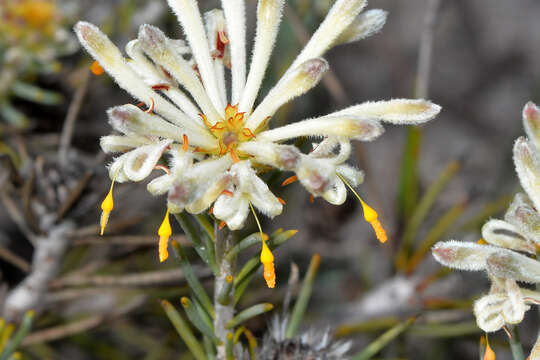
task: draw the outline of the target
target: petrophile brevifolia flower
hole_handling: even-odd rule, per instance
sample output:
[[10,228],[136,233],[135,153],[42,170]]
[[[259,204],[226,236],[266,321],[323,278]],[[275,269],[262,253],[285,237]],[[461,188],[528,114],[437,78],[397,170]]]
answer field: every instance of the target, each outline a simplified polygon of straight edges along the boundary
[[[516,194],[505,215],[504,220],[492,219],[485,223],[482,229],[482,239],[477,243],[450,241],[438,243],[433,249],[434,256],[441,264],[457,269],[473,271],[486,271],[492,283],[489,293],[475,302],[474,311],[478,326],[486,332],[493,332],[522,321],[525,313],[532,305],[540,305],[540,292],[520,287],[517,283],[540,283],[540,262],[534,258],[540,245],[540,198],[540,110],[530,101],[524,108],[522,114],[524,126],[527,136],[518,138],[514,144],[513,157],[516,170],[522,187],[525,192]],[[540,360],[540,337],[530,356],[530,360]]]
[[[74,27],[80,41],[104,70],[145,107],[122,105],[108,110],[110,125],[121,134],[102,137],[101,146],[105,152],[121,153],[108,168],[112,182],[143,181],[155,170],[165,172],[148,183],[147,190],[155,195],[168,194],[167,215],[185,211],[195,214],[210,210],[217,219],[232,230],[240,229],[253,208],[270,218],[282,213],[284,201],[274,195],[260,175],[272,168],[291,173],[288,183],[298,180],[313,197],[321,197],[333,204],[340,205],[345,201],[347,187],[353,188],[362,182],[364,173],[345,163],[351,154],[351,140],[370,141],[383,134],[382,121],[397,124],[421,124],[435,117],[441,108],[429,101],[400,99],[364,103],[322,116],[293,122],[285,126],[272,128],[272,117],[280,107],[316,86],[329,67],[323,55],[334,46],[359,40],[379,31],[386,19],[386,12],[376,9],[360,14],[367,2],[363,0],[337,0],[315,33],[278,82],[260,101],[256,102],[278,32],[285,0],[259,0],[254,43],[249,69],[246,51],[246,21],[244,0],[222,0],[222,8],[201,14],[196,0],[168,0],[169,4],[177,16],[185,34],[185,40],[168,38],[161,30],[150,25],[141,25],[137,38],[128,43],[125,50],[128,58],[95,26],[81,21]],[[382,242],[386,236],[375,211],[362,201],[367,221],[371,223]],[[287,141],[300,137],[314,138],[313,151],[305,154]],[[262,236],[262,259],[268,272],[273,272],[273,257]],[[105,205],[101,227],[105,227],[112,204],[112,200]],[[163,231],[159,238],[166,242],[169,232]],[[166,257],[164,244],[160,253],[163,261]],[[268,283],[273,286],[274,278],[268,273]]]

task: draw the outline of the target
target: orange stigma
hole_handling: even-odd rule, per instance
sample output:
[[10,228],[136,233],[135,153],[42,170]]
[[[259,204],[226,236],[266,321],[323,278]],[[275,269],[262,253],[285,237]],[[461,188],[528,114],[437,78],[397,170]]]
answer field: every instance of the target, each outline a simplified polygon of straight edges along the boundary
[[91,72],[95,75],[98,76],[103,74],[104,73],[104,69],[103,68],[99,63],[100,62],[95,61],[91,64],[90,68]]
[[207,117],[203,114],[200,115],[205,125],[219,142],[219,148],[213,151],[216,155],[223,156],[229,153],[232,160],[236,163],[240,161],[243,155],[238,153],[236,149],[240,143],[254,139],[255,135],[251,129],[244,127],[245,113],[238,111],[238,105],[233,106],[228,104],[225,110],[224,120],[213,124],[208,121]]

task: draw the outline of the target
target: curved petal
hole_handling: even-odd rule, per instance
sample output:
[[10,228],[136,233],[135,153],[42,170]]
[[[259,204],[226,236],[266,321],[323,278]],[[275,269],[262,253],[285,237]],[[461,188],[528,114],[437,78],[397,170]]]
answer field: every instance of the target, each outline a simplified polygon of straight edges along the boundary
[[172,140],[164,140],[155,145],[148,145],[140,147],[128,153],[123,168],[123,170],[128,179],[135,181],[140,181],[147,177],[150,174],[161,157],[163,152],[172,142]]

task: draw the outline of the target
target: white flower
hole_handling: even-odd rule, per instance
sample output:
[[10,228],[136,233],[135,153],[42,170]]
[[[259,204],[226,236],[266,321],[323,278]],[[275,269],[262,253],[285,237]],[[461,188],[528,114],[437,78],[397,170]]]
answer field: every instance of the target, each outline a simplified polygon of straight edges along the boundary
[[[201,16],[196,0],[169,0],[169,4],[177,15],[186,36],[186,41],[169,39],[158,29],[149,25],[141,26],[138,38],[126,46],[127,59],[96,26],[81,21],[74,27],[81,43],[120,86],[149,108],[145,111],[133,105],[118,106],[108,111],[111,126],[123,134],[107,136],[101,140],[105,152],[128,151],[114,160],[110,168],[110,176],[117,181],[140,181],[146,178],[165,155],[168,166],[157,166],[167,173],[148,184],[148,190],[154,194],[168,193],[169,210],[174,213],[184,210],[198,214],[214,204],[213,214],[233,229],[241,228],[247,216],[250,203],[267,216],[273,217],[281,213],[283,205],[258,175],[269,167],[292,172],[313,196],[322,197],[333,204],[342,204],[346,198],[345,181],[354,187],[362,182],[363,173],[344,163],[350,156],[350,140],[371,141],[383,133],[381,122],[400,124],[421,124],[439,114],[440,107],[428,101],[402,99],[365,103],[323,116],[300,121],[278,128],[271,128],[270,119],[281,106],[317,85],[329,66],[322,56],[332,46],[361,39],[379,31],[386,19],[386,11],[374,10],[358,15],[367,3],[363,0],[337,0],[324,21],[281,79],[258,104],[254,106],[278,32],[284,0],[260,0],[258,4],[256,34],[249,72],[246,66],[246,37],[244,0],[222,0],[223,10],[213,10]],[[302,136],[322,139],[311,153],[303,154],[296,148],[282,142]],[[231,88],[229,92],[224,71],[230,67]]]

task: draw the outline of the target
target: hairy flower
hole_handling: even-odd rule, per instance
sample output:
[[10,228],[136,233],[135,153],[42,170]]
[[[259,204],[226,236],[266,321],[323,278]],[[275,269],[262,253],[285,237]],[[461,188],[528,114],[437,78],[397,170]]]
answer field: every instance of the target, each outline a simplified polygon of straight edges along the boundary
[[[540,180],[540,112],[537,106],[529,102],[523,109],[523,122],[528,138],[521,137],[514,144],[514,162],[518,176],[525,193],[516,194],[504,217],[504,220],[491,219],[482,227],[482,237],[485,243],[479,244],[454,241],[440,242],[433,247],[433,254],[436,260],[446,266],[463,270],[486,271],[492,282],[490,292],[475,302],[474,311],[479,327],[488,332],[496,331],[508,324],[517,324],[523,320],[524,314],[531,304],[540,304],[540,293],[519,287],[515,281],[530,283],[540,283],[540,262],[527,255],[535,255],[540,244]],[[540,360],[540,345],[536,345],[530,359]]]
[[[346,164],[350,154],[351,140],[370,141],[383,134],[382,122],[401,124],[421,124],[435,117],[441,107],[425,100],[395,100],[363,103],[326,115],[299,121],[277,128],[271,128],[271,118],[281,106],[316,86],[330,66],[322,56],[334,45],[351,42],[368,36],[380,30],[385,21],[386,12],[374,9],[359,16],[366,4],[366,0],[337,0],[313,36],[279,81],[258,104],[254,107],[278,32],[284,0],[259,0],[257,10],[257,26],[250,67],[247,72],[245,13],[244,0],[222,0],[223,10],[211,10],[202,17],[196,0],[168,0],[169,4],[177,16],[184,30],[186,41],[168,38],[162,31],[150,25],[141,25],[137,39],[126,45],[128,60],[96,26],[81,21],[74,27],[81,43],[117,84],[148,107],[145,111],[133,105],[114,106],[108,113],[111,126],[122,134],[102,137],[101,146],[105,152],[122,152],[109,167],[111,179],[119,182],[144,180],[157,168],[164,170],[165,174],[151,181],[147,189],[153,194],[168,194],[168,207],[171,213],[181,212],[200,213],[212,207],[213,215],[233,230],[241,228],[249,214],[250,204],[268,217],[279,215],[283,208],[283,201],[275,196],[260,175],[269,169],[291,172],[313,197],[321,197],[333,204],[342,204],[346,198],[346,186],[358,186],[362,181],[364,173]],[[308,154],[284,142],[299,137],[321,139]],[[366,218],[373,226],[381,240],[387,239],[374,211],[366,206]],[[230,91],[225,80],[225,71],[230,68]],[[157,165],[165,156],[167,166]]]

